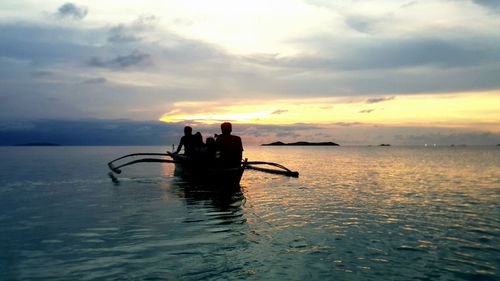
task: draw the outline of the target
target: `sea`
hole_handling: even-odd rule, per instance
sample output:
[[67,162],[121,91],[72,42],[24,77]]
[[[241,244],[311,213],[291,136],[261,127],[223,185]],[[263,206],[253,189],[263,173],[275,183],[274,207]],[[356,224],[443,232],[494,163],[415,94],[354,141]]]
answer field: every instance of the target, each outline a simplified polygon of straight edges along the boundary
[[344,146],[336,147],[245,147],[244,157],[251,161],[266,161],[278,163],[300,173],[298,179],[252,170],[244,171],[240,191],[227,195],[215,194],[202,186],[195,186],[175,176],[173,164],[145,163],[125,167],[115,183],[108,176],[107,162],[126,154],[142,152],[165,152],[168,147],[0,147],[0,280],[356,280],[500,280],[500,146],[415,147]]

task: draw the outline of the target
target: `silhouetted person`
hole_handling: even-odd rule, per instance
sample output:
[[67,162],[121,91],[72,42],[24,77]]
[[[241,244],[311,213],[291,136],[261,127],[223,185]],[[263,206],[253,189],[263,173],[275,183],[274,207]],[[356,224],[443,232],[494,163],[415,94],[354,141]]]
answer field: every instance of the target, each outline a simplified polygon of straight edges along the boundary
[[195,143],[195,138],[192,134],[192,128],[189,126],[185,126],[184,129],[184,135],[181,139],[177,149],[175,153],[178,154],[181,150],[183,146],[184,148],[185,155],[190,156],[194,153]]
[[222,135],[216,136],[216,147],[218,152],[220,153],[219,158],[220,164],[224,167],[237,167],[241,164],[242,154],[243,148],[241,138],[237,136],[231,134],[232,130],[232,126],[230,122],[226,122],[221,124],[221,129]]
[[201,151],[204,146],[203,139],[203,138],[200,132],[198,132],[193,135],[193,144],[194,152],[196,153]]
[[215,139],[212,137],[208,137],[206,140],[206,142],[204,150],[204,157],[207,164],[213,164],[215,160],[217,147]]

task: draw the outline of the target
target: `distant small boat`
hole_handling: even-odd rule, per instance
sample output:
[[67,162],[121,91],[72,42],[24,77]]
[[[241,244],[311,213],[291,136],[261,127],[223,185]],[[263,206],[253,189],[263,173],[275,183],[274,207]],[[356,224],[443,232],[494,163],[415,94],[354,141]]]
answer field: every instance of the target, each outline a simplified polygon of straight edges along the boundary
[[378,146],[392,146],[389,144],[381,144]]

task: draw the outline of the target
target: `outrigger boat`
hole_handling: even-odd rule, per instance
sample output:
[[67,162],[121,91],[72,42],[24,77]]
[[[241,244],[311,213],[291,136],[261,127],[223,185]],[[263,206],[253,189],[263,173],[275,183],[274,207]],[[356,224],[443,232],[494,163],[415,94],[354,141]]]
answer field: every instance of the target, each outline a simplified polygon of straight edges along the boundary
[[[239,184],[243,174],[246,169],[251,169],[263,172],[282,175],[290,177],[298,177],[300,173],[291,170],[277,163],[261,161],[249,161],[246,159],[240,163],[238,167],[231,168],[213,167],[206,165],[199,161],[194,160],[182,154],[175,154],[169,152],[165,153],[135,153],[126,155],[113,160],[108,163],[111,172],[108,174],[114,182],[119,182],[114,174],[121,174],[121,168],[131,165],[141,163],[171,163],[175,164],[174,175],[182,178],[187,181],[212,187],[219,189],[240,188]],[[116,164],[118,161],[137,156],[153,156],[156,158],[144,158],[132,160],[121,164]]]

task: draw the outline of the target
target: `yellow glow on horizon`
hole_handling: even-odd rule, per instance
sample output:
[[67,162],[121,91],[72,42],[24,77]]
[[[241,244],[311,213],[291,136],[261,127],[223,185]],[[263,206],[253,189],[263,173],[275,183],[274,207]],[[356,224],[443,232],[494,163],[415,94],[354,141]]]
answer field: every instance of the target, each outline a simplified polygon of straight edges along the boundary
[[247,123],[263,119],[269,116],[271,112],[262,111],[264,112],[231,113],[220,114],[212,113],[205,114],[185,115],[176,115],[175,118],[163,117],[159,120],[169,122],[188,121],[204,123],[208,124],[217,123],[224,121],[234,121],[240,123]]
[[344,97],[284,100],[246,101],[233,101],[221,103],[207,102],[184,102],[175,104],[170,112],[163,115],[160,120],[166,122],[174,122],[193,121],[203,123],[215,123],[223,121],[230,121],[238,123],[268,124],[283,125],[300,123],[329,124],[344,122],[355,122],[371,124],[451,127],[466,127],[481,126],[482,128],[500,131],[500,92],[485,92],[479,93],[405,95],[389,97],[382,101],[371,100],[365,97]]

